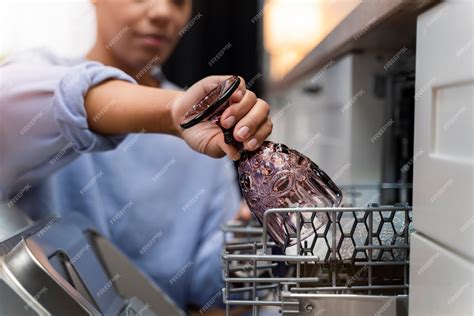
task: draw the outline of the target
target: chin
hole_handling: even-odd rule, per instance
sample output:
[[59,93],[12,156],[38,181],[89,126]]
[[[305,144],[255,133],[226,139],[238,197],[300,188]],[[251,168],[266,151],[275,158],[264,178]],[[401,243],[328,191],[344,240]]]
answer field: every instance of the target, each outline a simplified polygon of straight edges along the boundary
[[161,64],[164,62],[163,59],[163,54],[159,52],[154,53],[156,54],[151,54],[149,53],[136,55],[138,54],[131,54],[131,56],[127,57],[127,64],[132,65],[134,65],[132,67],[136,69],[140,69],[151,66]]
[[151,52],[149,51],[142,55],[139,59],[143,63],[144,61],[144,66],[151,62],[156,64],[157,63],[162,64],[168,57],[170,55],[162,50],[158,50]]

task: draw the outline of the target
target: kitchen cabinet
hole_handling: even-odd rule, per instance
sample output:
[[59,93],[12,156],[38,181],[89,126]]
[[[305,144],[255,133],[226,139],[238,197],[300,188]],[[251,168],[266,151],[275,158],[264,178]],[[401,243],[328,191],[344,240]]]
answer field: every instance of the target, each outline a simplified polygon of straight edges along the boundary
[[[415,315],[473,315],[474,219],[474,131],[474,1],[449,1],[436,6],[419,16],[417,32],[417,51],[415,109],[415,151],[424,152],[414,162],[414,228],[418,233],[414,237],[411,247],[411,255],[410,314]],[[418,273],[425,266],[426,273]]]
[[414,233],[411,237],[410,285],[409,304],[409,315],[423,316],[444,315],[468,316],[473,314],[473,281],[472,276],[474,272],[472,262],[461,256],[452,252],[420,234]]
[[[347,55],[336,62],[332,61],[320,70],[312,74],[290,89],[285,95],[273,99],[272,105],[279,105],[272,110],[274,129],[271,140],[284,143],[302,152],[318,164],[338,185],[355,184],[377,184],[382,182],[382,151],[386,129],[390,128],[391,123],[385,112],[385,99],[376,96],[374,91],[376,76],[384,73],[384,63],[390,58],[381,54],[366,53]],[[358,200],[361,206],[371,202],[378,202],[378,196],[373,197],[379,190],[374,188],[373,190],[364,190]]]

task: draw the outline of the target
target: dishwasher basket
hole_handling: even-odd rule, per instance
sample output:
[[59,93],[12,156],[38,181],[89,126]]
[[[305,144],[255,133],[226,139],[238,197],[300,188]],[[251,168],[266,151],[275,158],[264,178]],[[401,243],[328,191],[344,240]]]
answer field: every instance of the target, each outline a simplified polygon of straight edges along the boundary
[[[234,221],[224,226],[223,273],[225,284],[223,295],[227,316],[236,306],[245,306],[252,311],[252,315],[259,315],[263,307],[276,306],[282,315],[310,315],[314,316],[331,315],[408,315],[409,240],[412,208],[403,203],[390,206],[380,206],[372,203],[366,207],[310,208],[298,208],[270,209],[265,212],[262,227],[255,223],[249,225]],[[293,238],[297,238],[297,245],[282,250],[268,238],[267,231],[269,215],[273,213],[298,213],[298,228],[304,223],[303,213],[314,212],[324,213],[328,218],[328,222],[307,239],[301,241],[299,228]]]

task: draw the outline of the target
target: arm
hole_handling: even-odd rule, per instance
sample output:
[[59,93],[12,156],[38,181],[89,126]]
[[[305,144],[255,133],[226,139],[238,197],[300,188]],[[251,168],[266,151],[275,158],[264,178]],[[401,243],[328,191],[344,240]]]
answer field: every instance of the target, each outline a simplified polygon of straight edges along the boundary
[[[184,93],[180,91],[166,90],[135,85],[125,81],[115,80],[111,80],[91,89],[87,94],[85,100],[85,105],[90,129],[98,133],[109,135],[143,132],[158,133],[165,133],[177,136],[181,136],[181,130],[171,115],[171,106],[176,99]],[[111,105],[105,109],[104,104]]]
[[0,67],[0,147],[0,199],[6,199],[26,186],[34,186],[37,181],[49,175],[74,159],[81,153],[114,149],[123,140],[124,135],[108,136],[95,133],[88,128],[87,117],[84,107],[84,95],[92,88],[108,80],[117,79],[134,83],[133,79],[118,69],[107,67],[95,62],[85,62],[76,66],[59,66],[43,62],[30,62],[30,56],[25,60],[15,60]]
[[[188,89],[185,93],[151,88],[135,85],[133,79],[121,71],[95,62],[86,62],[74,67],[22,62],[8,64],[0,67],[0,79],[2,83],[2,89],[0,93],[0,197],[4,199],[14,193],[48,175],[72,160],[80,153],[114,149],[129,132],[156,132],[173,134],[182,137],[193,149],[214,157],[219,157],[225,154],[235,156],[237,152],[235,148],[226,144],[219,129],[208,124],[201,124],[182,132],[178,126],[178,122],[190,106],[201,98],[226,76],[205,78]],[[222,125],[227,128],[236,124],[235,135],[237,139],[247,143],[255,137],[260,145],[271,131],[271,123],[268,118],[269,106],[264,101],[257,99],[253,93],[245,89],[244,81],[231,98],[232,104],[222,116]],[[238,129],[243,126],[249,126],[249,132],[244,138],[237,134]],[[234,117],[233,122],[227,121],[229,117]],[[246,145],[250,150],[257,146],[251,147]]]
[[[215,124],[199,124],[192,128],[183,131],[178,124],[188,109],[228,76],[212,76],[204,79],[191,86],[186,92],[173,91],[134,85],[125,82],[115,81],[106,82],[90,90],[85,99],[85,105],[90,127],[93,131],[106,135],[110,135],[133,132],[148,132],[167,133],[183,138],[192,149],[213,157],[221,157],[226,154],[232,158],[237,159],[237,150],[232,146],[225,144],[222,132]],[[231,104],[222,114],[221,123],[224,128],[229,128],[235,125],[234,134],[235,139],[244,143],[245,149],[254,150],[259,147],[272,130],[272,123],[268,117],[270,106],[264,101],[257,98],[253,92],[246,90],[245,83],[242,79],[241,84],[231,97]],[[114,101],[114,106],[109,109],[100,120],[93,120],[103,111],[104,105]],[[248,132],[244,135],[238,133],[244,126]]]

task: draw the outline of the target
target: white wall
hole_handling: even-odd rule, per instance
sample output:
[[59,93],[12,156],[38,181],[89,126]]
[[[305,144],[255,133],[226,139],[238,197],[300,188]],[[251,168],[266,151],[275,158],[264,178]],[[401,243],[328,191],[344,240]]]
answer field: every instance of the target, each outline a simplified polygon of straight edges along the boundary
[[0,59],[14,52],[34,47],[45,47],[64,57],[78,57],[84,55],[95,41],[95,16],[93,7],[88,0],[0,0]]

